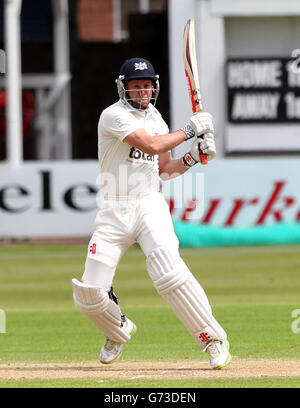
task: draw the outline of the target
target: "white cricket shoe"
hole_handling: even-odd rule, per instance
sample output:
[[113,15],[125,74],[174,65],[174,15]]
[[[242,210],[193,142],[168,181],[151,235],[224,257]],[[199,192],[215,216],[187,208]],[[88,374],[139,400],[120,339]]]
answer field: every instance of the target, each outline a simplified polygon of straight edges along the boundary
[[210,363],[211,367],[215,370],[218,370],[223,368],[229,364],[231,360],[231,355],[229,351],[229,344],[228,340],[224,341],[212,341],[207,347],[206,351],[209,355]]
[[[99,358],[101,363],[106,364],[110,364],[117,360],[121,355],[124,344],[116,342],[113,341],[108,338],[107,338],[105,343],[101,350]],[[135,333],[137,329],[134,323],[132,322],[127,318],[126,319],[125,328],[132,337]]]

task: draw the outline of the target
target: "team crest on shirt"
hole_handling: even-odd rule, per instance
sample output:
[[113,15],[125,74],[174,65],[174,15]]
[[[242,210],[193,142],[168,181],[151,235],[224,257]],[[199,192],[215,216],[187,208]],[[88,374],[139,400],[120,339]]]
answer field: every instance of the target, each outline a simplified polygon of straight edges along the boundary
[[124,128],[124,123],[122,122],[120,117],[118,117],[115,119],[115,123],[117,127],[121,129],[123,126]]
[[136,63],[134,64],[135,70],[143,70],[148,69],[148,67],[146,63],[147,62],[138,62],[140,63]]

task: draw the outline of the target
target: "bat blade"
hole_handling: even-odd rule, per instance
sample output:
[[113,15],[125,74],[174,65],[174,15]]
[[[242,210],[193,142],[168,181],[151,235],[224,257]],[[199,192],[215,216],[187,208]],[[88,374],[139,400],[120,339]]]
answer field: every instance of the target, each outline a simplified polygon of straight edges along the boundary
[[[189,19],[186,24],[184,29],[183,42],[183,60],[185,73],[187,80],[187,84],[190,98],[192,106],[193,113],[200,112],[203,110],[202,101],[201,102],[200,84],[198,70],[196,50],[195,37],[195,24],[194,19]],[[207,156],[204,154],[200,154],[201,164],[207,164]]]

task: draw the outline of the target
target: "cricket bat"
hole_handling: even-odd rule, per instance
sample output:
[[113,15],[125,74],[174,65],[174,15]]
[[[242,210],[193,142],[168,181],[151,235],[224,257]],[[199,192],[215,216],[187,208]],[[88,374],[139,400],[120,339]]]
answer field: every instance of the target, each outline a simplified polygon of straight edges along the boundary
[[[198,70],[196,50],[195,41],[195,23],[193,18],[188,20],[186,24],[184,29],[183,44],[183,60],[185,72],[187,78],[187,82],[192,108],[193,113],[200,112],[203,110],[200,91],[200,86]],[[207,164],[207,156],[200,151],[200,158],[201,164]]]

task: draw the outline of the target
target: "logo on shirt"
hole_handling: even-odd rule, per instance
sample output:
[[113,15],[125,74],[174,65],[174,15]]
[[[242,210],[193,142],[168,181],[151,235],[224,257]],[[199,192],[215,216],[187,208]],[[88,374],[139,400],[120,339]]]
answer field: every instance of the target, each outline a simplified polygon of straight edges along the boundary
[[122,122],[120,117],[118,117],[115,119],[115,123],[118,128],[122,128],[124,125],[124,123]]
[[134,64],[135,70],[143,70],[148,69],[148,67],[146,63],[147,62],[138,62],[140,63],[136,63]]
[[145,161],[149,161],[154,162],[154,156],[146,154],[138,149],[134,147],[131,147],[129,154],[129,157],[136,160],[141,159]]

